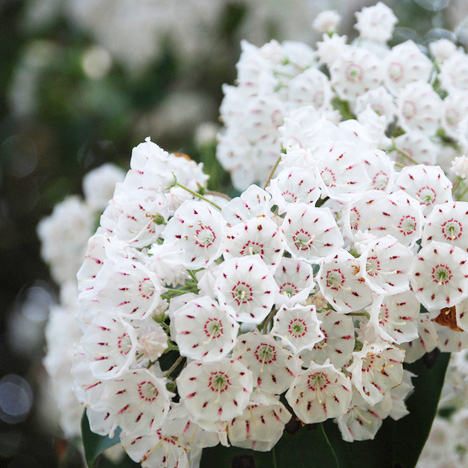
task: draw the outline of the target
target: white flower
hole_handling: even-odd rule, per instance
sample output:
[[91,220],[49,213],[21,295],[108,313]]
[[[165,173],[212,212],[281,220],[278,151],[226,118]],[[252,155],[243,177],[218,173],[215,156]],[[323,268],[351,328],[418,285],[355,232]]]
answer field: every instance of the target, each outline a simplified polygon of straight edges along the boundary
[[283,255],[286,245],[283,234],[276,224],[270,218],[263,216],[258,216],[243,223],[238,224],[228,230],[222,245],[222,250],[225,261],[237,257],[253,255],[259,255],[262,260],[275,271]]
[[428,314],[420,314],[417,319],[418,327],[418,333],[419,337],[413,341],[401,344],[400,347],[405,350],[405,362],[412,363],[421,358],[425,354],[434,350],[439,341],[434,322],[430,320]]
[[320,329],[320,323],[317,317],[316,310],[314,305],[306,306],[298,305],[289,308],[283,305],[274,318],[274,325],[270,333],[279,337],[296,352],[306,349],[311,349],[317,343],[325,337]]
[[407,41],[392,48],[385,58],[385,66],[386,70],[385,77],[385,87],[393,94],[398,96],[401,90],[409,84],[415,81],[428,82],[433,68],[431,60],[425,55],[413,41]]
[[348,410],[351,400],[352,393],[350,380],[327,361],[322,365],[312,363],[308,369],[300,372],[286,394],[286,399],[300,420],[307,424],[321,422],[327,419],[341,416]]
[[355,111],[357,115],[366,110],[369,106],[377,115],[386,117],[385,118],[386,125],[390,123],[394,120],[396,113],[396,108],[393,97],[384,86],[380,86],[357,97],[355,105]]
[[166,241],[178,243],[180,249],[184,251],[184,257],[189,268],[194,269],[207,266],[216,260],[221,255],[221,244],[224,233],[225,224],[221,214],[204,202],[196,201],[187,201],[180,206],[168,223],[162,235]]
[[351,379],[353,384],[365,401],[371,405],[374,405],[382,401],[386,392],[401,383],[403,375],[403,362],[405,354],[403,350],[389,344],[365,343],[361,351],[353,352],[353,362],[347,369],[352,375]]
[[285,425],[291,418],[291,414],[279,400],[279,398],[256,390],[251,396],[249,404],[242,415],[234,418],[229,423],[228,427],[230,443],[234,446],[251,449],[258,451],[270,451],[282,436]]
[[411,341],[418,338],[418,324],[417,319],[419,315],[419,302],[412,292],[408,291],[403,293],[389,296],[378,296],[374,301],[371,307],[367,309],[370,314],[370,318],[367,327],[372,327],[376,335],[382,339],[390,342],[399,344]]
[[413,258],[413,254],[409,248],[399,243],[393,236],[387,235],[387,236],[377,239],[366,244],[359,260],[360,270],[360,274],[364,279],[370,288],[377,294],[395,294],[403,292],[409,289],[409,278],[408,273],[411,262]]
[[360,12],[356,12],[355,14],[357,21],[354,28],[360,32],[360,37],[374,41],[385,43],[391,38],[395,24],[397,23],[397,19],[390,8],[384,5],[381,1],[374,6],[363,8]]
[[430,311],[454,306],[467,297],[468,293],[468,254],[459,248],[443,242],[432,241],[421,249],[416,256],[411,267],[411,283],[413,291],[420,302]]
[[434,135],[438,128],[440,118],[442,114],[442,101],[431,85],[423,81],[414,81],[403,88],[400,93],[397,100],[399,125],[406,131],[417,130],[430,136]]
[[330,33],[336,31],[339,24],[341,20],[341,16],[334,10],[327,10],[318,14],[313,23],[313,26],[315,30],[321,33]]
[[468,57],[463,51],[455,51],[445,62],[440,65],[441,70],[438,76],[443,88],[450,93],[459,90],[468,90]]
[[228,307],[228,310],[238,321],[259,324],[265,319],[275,302],[278,291],[278,287],[271,272],[267,266],[258,255],[250,255],[246,257],[234,258],[223,263],[217,279],[215,282],[215,293],[220,303]]
[[172,338],[178,343],[180,354],[189,358],[207,361],[218,360],[224,357],[231,351],[235,344],[239,326],[237,322],[230,317],[226,311],[222,308],[210,297],[204,296],[191,301],[176,311],[172,316],[171,325],[175,333]]
[[468,253],[468,233],[465,228],[468,224],[468,202],[459,201],[457,202],[449,202],[440,204],[435,207],[427,218],[427,222],[423,232],[422,244],[423,246],[432,241],[440,241],[460,248]]
[[453,91],[444,99],[441,120],[441,126],[447,133],[447,135],[458,140],[459,134],[459,126],[461,122],[466,116],[468,113],[468,91]]
[[107,382],[103,394],[103,402],[111,414],[115,415],[117,424],[129,435],[143,435],[162,427],[168,414],[172,394],[166,390],[166,381],[147,369],[138,369],[124,373],[117,379]]
[[400,171],[394,184],[403,191],[418,200],[423,205],[423,214],[428,215],[436,205],[452,201],[452,183],[445,175],[441,168],[437,166],[414,165],[405,167]]
[[323,208],[316,208],[300,202],[289,207],[283,222],[282,229],[284,233],[289,250],[294,258],[306,260],[314,263],[318,263],[319,259],[324,256],[332,254],[338,250],[343,246],[343,239],[340,231],[329,209]]
[[266,190],[272,194],[272,203],[277,205],[280,213],[287,211],[289,205],[300,202],[314,205],[321,195],[321,191],[317,183],[314,173],[298,167],[291,167],[280,172],[276,178],[272,180]]
[[322,36],[322,42],[317,42],[317,55],[319,58],[321,63],[323,63],[329,66],[341,55],[348,46],[346,44],[347,36],[339,36],[338,34],[334,34],[330,37],[327,33]]
[[439,63],[443,63],[448,59],[454,54],[456,50],[456,46],[453,42],[448,39],[443,38],[438,40],[434,41],[429,44],[429,49],[435,60]]
[[389,415],[392,408],[392,400],[389,393],[385,394],[382,400],[375,404],[370,404],[362,398],[358,392],[354,391],[350,410],[344,415],[336,419],[343,439],[348,442],[368,440],[372,440],[381,426],[384,419]]
[[315,284],[313,278],[312,266],[306,261],[283,257],[274,275],[274,278],[279,287],[279,294],[276,303],[279,305],[286,304],[284,305],[292,306],[298,303],[302,303],[307,299]]
[[208,362],[193,361],[183,369],[176,381],[181,400],[189,412],[194,421],[203,427],[204,422],[228,421],[237,416],[241,415],[248,404],[253,387],[252,374],[244,365],[237,361],[225,358],[214,362]]
[[310,67],[290,80],[288,88],[288,100],[291,106],[297,107],[302,106],[311,105],[316,109],[324,112],[331,109],[331,100],[333,96],[330,83],[326,75],[314,67]]
[[359,273],[360,267],[357,259],[342,248],[335,255],[326,257],[320,267],[317,278],[320,289],[323,295],[333,306],[339,313],[346,313],[361,310],[372,302],[372,291]]
[[280,394],[288,389],[292,381],[300,369],[301,365],[300,361],[296,354],[287,349],[280,341],[276,341],[272,335],[262,335],[256,331],[241,335],[238,340],[233,352],[233,359],[237,359],[247,368],[252,372],[254,385],[257,388],[265,392],[270,393]]
[[452,161],[452,166],[450,169],[450,171],[460,178],[465,179],[468,175],[468,157],[464,155],[457,157]]
[[339,314],[332,310],[321,312],[318,316],[320,322],[320,329],[324,335],[324,339],[314,345],[313,349],[303,351],[299,354],[304,363],[310,365],[312,361],[318,364],[323,364],[328,360],[338,369],[342,368],[348,363],[351,358],[355,343],[354,332],[354,326],[352,317]]
[[340,52],[331,65],[330,69],[331,77],[331,83],[340,98],[349,101],[354,102],[359,95],[376,88],[380,86],[384,78],[382,63],[378,56],[373,53],[357,47],[348,47]]

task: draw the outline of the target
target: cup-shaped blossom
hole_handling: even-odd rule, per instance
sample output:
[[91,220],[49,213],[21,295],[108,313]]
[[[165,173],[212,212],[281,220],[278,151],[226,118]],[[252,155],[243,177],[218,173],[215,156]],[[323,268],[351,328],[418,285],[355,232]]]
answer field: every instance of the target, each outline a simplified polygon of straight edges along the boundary
[[299,356],[306,364],[312,361],[318,364],[323,364],[327,359],[338,369],[346,365],[351,359],[355,344],[354,331],[354,326],[352,317],[337,313],[332,310],[328,310],[317,315],[321,322],[320,328],[324,336],[323,340],[315,344],[313,348],[309,350],[303,350]]
[[352,393],[350,379],[332,365],[328,361],[321,365],[313,363],[308,369],[302,371],[298,374],[290,388],[286,394],[286,398],[291,407],[300,420],[307,424],[312,423],[319,423],[327,419],[341,416],[347,412],[351,401]]
[[452,184],[439,166],[416,165],[404,167],[399,173],[395,182],[396,186],[419,201],[423,208],[423,214],[428,215],[436,205],[452,201]]
[[184,257],[189,268],[195,269],[207,266],[219,257],[221,253],[221,244],[224,233],[225,223],[220,213],[204,202],[191,200],[183,203],[177,210],[169,221],[162,235],[166,241],[179,243],[180,249],[184,251]]
[[206,295],[190,301],[173,314],[170,327],[174,331],[173,338],[177,343],[181,355],[197,360],[211,361],[223,358],[231,351],[235,344],[239,326],[237,322],[214,300]]
[[278,291],[278,287],[270,270],[257,254],[245,257],[234,258],[223,263],[217,279],[214,286],[216,295],[220,303],[228,307],[228,312],[232,314],[238,321],[259,324],[268,314],[275,302]]
[[117,424],[128,434],[141,435],[154,431],[163,426],[168,412],[172,395],[166,388],[166,381],[147,369],[135,369],[123,373],[119,378],[106,382],[103,398],[110,413],[115,415]]
[[435,134],[438,128],[442,110],[442,100],[429,83],[421,81],[416,81],[407,85],[401,92],[397,100],[398,112],[398,122],[405,131],[418,130],[430,136]]
[[362,398],[362,397],[357,391],[353,391],[353,395],[351,407],[347,413],[336,419],[343,439],[348,442],[368,440],[372,440],[381,426],[384,419],[389,416],[392,409],[392,401],[390,393],[385,394],[382,400],[375,404],[370,404]]
[[120,438],[122,446],[130,458],[136,462],[141,464],[142,468],[150,468],[154,467],[163,468],[189,468],[189,462],[187,454],[188,447],[179,443],[177,436],[166,434],[162,429],[138,436],[133,435],[129,435],[124,432],[121,433]]
[[348,207],[345,218],[346,224],[350,231],[350,234],[354,236],[360,232],[368,231],[369,233],[378,237],[383,237],[386,235],[391,235],[397,239],[401,244],[408,246],[413,246],[416,241],[420,239],[424,220],[420,204],[417,200],[402,191],[396,191],[390,194],[386,194],[381,191],[367,191],[360,199]]
[[429,314],[422,313],[417,317],[418,333],[418,337],[412,341],[403,343],[399,346],[405,350],[405,363],[412,363],[418,360],[425,354],[434,350],[440,341],[435,327],[435,323],[429,318]]
[[136,248],[144,247],[156,242],[164,228],[164,222],[160,222],[168,218],[172,211],[164,194],[151,190],[139,188],[133,188],[123,185],[115,196],[111,201],[111,205],[109,209],[105,211],[103,217],[108,219],[107,224],[110,222],[113,231],[118,238],[127,242]]
[[230,443],[234,446],[251,449],[258,451],[267,451],[271,450],[281,437],[286,423],[290,420],[291,415],[284,405],[279,400],[279,398],[269,394],[262,393],[257,390],[252,393],[250,401],[242,415],[234,418],[230,421],[228,427]]
[[385,66],[386,70],[385,77],[385,86],[390,92],[397,96],[404,87],[410,83],[419,80],[428,82],[433,68],[431,60],[424,54],[414,42],[410,40],[396,46],[391,49],[385,58]]
[[395,176],[394,163],[385,152],[376,149],[365,152],[363,156],[366,170],[371,182],[370,183],[369,189],[380,190],[387,192],[393,189]]
[[277,205],[280,213],[287,211],[288,205],[301,202],[314,205],[320,196],[321,192],[316,180],[314,173],[298,167],[290,167],[282,170],[275,179],[272,179],[267,189],[272,195],[272,202]]
[[468,296],[468,253],[447,243],[435,241],[432,241],[421,249],[416,256],[412,264],[411,271],[411,283],[414,293],[419,301],[429,310],[435,310],[453,306],[459,303]]
[[300,368],[301,364],[297,356],[283,345],[281,341],[277,341],[270,335],[262,335],[256,331],[241,335],[233,351],[233,359],[237,359],[252,372],[253,378],[254,386],[265,392],[271,393],[280,394],[287,390]]
[[303,302],[307,299],[315,284],[313,277],[313,272],[312,267],[307,261],[283,257],[274,275],[274,277],[279,287],[279,293],[277,301],[278,305],[284,304],[290,306]]
[[241,223],[237,224],[228,230],[224,239],[222,246],[223,255],[226,260],[236,257],[252,255],[259,255],[265,263],[275,270],[283,255],[286,244],[283,234],[276,224],[268,217],[264,216],[258,216]]
[[366,169],[365,163],[358,149],[352,144],[347,142],[326,143],[320,146],[317,152],[316,168],[317,180],[321,188],[324,195],[342,202],[348,202],[355,199],[367,189],[371,183],[371,180]]
[[468,231],[465,226],[468,226],[468,202],[460,201],[456,202],[449,202],[441,204],[435,207],[427,218],[427,223],[423,231],[422,246],[432,241],[438,241],[447,243],[460,248],[465,251],[468,251]]
[[318,208],[301,203],[289,207],[282,225],[282,229],[285,235],[288,247],[293,257],[316,263],[323,257],[332,254],[341,248],[344,243],[342,235],[330,210],[325,208]]
[[363,251],[359,260],[360,266],[360,273],[370,288],[377,294],[395,294],[403,292],[409,289],[409,278],[408,273],[409,267],[413,258],[413,254],[409,248],[399,243],[393,236],[387,235],[385,237],[368,242]]
[[376,335],[382,339],[390,342],[394,342],[398,344],[411,341],[418,337],[418,324],[417,319],[419,315],[420,303],[411,291],[406,292],[394,295],[377,296],[369,309],[370,317],[367,327],[372,327]]
[[81,339],[81,343],[89,361],[89,366],[92,373],[95,377],[102,379],[109,379],[117,377],[124,372],[128,370],[130,366],[136,359],[137,342],[136,331],[131,325],[119,317],[113,318],[107,313],[103,312],[94,316],[94,320],[87,326]]
[[194,421],[203,427],[204,420],[210,423],[217,421],[228,421],[237,416],[241,415],[248,404],[253,388],[252,373],[242,364],[236,360],[231,360],[224,358],[218,361],[212,362],[193,361],[184,368],[176,380],[179,394],[181,399]]
[[343,313],[347,313],[361,310],[372,302],[372,291],[366,282],[359,273],[360,267],[357,259],[345,250],[341,249],[336,254],[326,257],[321,264],[317,277],[318,284],[323,295],[333,306],[337,312]]
[[335,60],[332,64],[330,69],[331,77],[331,84],[336,91],[340,98],[353,102],[360,95],[381,85],[384,77],[381,60],[373,53],[363,48],[353,47],[347,47]]
[[119,316],[129,319],[136,319],[140,320],[150,316],[163,302],[161,295],[165,290],[158,276],[137,260],[114,256],[105,261],[95,279],[94,288],[81,293],[82,300],[87,299],[99,304],[100,308],[113,309]]
[[330,102],[332,98],[332,90],[328,79],[326,75],[314,67],[310,67],[303,72],[291,79],[289,83],[288,96],[289,100],[297,106],[304,106],[312,104],[317,110],[324,110],[330,107]]
[[320,323],[317,317],[316,309],[314,305],[304,306],[299,304],[293,307],[287,307],[283,305],[280,310],[276,313],[274,320],[274,325],[270,333],[279,337],[296,352],[306,349],[310,349],[325,337],[320,329]]
[[256,185],[251,185],[238,197],[234,198],[223,207],[221,212],[228,225],[232,226],[258,216],[266,215],[270,212],[271,204],[271,195],[267,192]]
[[364,400],[371,405],[373,405],[381,401],[387,391],[401,383],[403,375],[403,363],[405,352],[402,350],[389,344],[382,344],[365,342],[361,351],[353,352],[353,361],[347,370],[352,374],[351,379],[354,386],[359,392]]

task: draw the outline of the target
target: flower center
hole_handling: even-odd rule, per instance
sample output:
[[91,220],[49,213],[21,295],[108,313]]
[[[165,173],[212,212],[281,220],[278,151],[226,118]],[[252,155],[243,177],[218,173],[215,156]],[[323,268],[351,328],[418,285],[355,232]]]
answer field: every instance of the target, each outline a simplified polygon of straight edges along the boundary
[[211,339],[215,339],[223,335],[223,327],[221,321],[217,319],[211,318],[205,323],[204,328],[204,332],[207,337]]
[[415,231],[416,227],[416,219],[413,217],[408,215],[401,218],[401,219],[399,223],[398,228],[403,235],[406,236],[411,234]]
[[380,263],[376,255],[371,257],[368,257],[366,264],[366,271],[369,276],[376,276],[378,272],[380,269]]
[[327,167],[321,171],[321,176],[323,181],[326,186],[331,187],[329,186],[334,187],[336,184],[336,176],[334,172],[335,171],[333,171]]
[[210,376],[208,385],[209,385],[210,390],[219,394],[224,392],[231,386],[228,376],[223,372],[213,372]]
[[239,281],[232,290],[232,298],[236,301],[237,305],[245,304],[252,301],[252,289],[249,285],[244,282]]
[[415,103],[411,101],[406,101],[403,103],[402,110],[403,116],[408,119],[410,119],[413,117],[417,114],[417,109]]
[[276,351],[271,345],[263,343],[257,347],[254,354],[257,360],[263,364],[270,364],[275,361],[276,361]]
[[155,401],[159,393],[154,384],[148,381],[145,381],[138,384],[138,393],[140,398],[145,401],[150,402]]
[[249,240],[242,248],[240,251],[241,255],[253,255],[260,254],[263,260],[264,250],[264,245],[259,243],[255,242]]
[[422,188],[416,194],[422,204],[429,205],[434,204],[434,203],[436,199],[436,194],[435,190],[430,187],[426,186]]
[[289,324],[288,329],[289,333],[295,338],[299,338],[304,336],[307,332],[307,327],[305,321],[301,319],[297,318],[292,320]]
[[340,269],[335,269],[337,270],[332,270],[327,272],[326,278],[326,282],[328,287],[333,290],[338,291],[345,281],[345,279]]
[[125,333],[118,337],[117,341],[117,345],[121,355],[127,355],[130,350],[132,346],[132,344],[130,338],[127,333]]
[[432,273],[433,280],[440,286],[449,283],[453,276],[453,275],[449,267],[445,265],[440,264],[433,268]]
[[347,81],[350,81],[355,83],[361,81],[363,76],[363,68],[356,64],[350,64],[346,69],[345,74]]
[[211,246],[215,240],[216,236],[210,227],[202,226],[196,232],[195,237],[195,241],[198,246],[203,248],[207,248]]
[[280,286],[280,293],[288,296],[289,297],[290,297],[298,293],[299,292],[295,285],[292,283],[287,282]]
[[312,243],[315,236],[311,236],[308,232],[302,229],[298,230],[293,237],[293,241],[297,249],[302,251],[307,250],[310,248]]
[[404,73],[404,69],[402,65],[398,63],[393,62],[389,65],[388,70],[389,76],[392,81],[397,82],[403,77]]
[[150,299],[154,294],[155,290],[153,284],[149,278],[145,278],[140,281],[138,286],[138,290],[142,298],[146,299]]
[[447,221],[442,225],[442,232],[444,236],[447,240],[452,240],[452,241],[460,238],[462,234],[463,228],[460,222],[456,220],[452,219]]

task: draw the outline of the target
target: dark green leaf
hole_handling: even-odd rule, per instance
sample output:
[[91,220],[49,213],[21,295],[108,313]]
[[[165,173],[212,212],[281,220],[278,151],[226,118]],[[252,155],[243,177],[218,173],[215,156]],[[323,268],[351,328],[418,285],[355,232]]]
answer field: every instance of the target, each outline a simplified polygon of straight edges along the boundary
[[115,437],[111,439],[111,438],[99,435],[92,432],[90,428],[88,418],[85,410],[81,423],[82,438],[85,454],[85,458],[89,468],[97,468],[97,461],[100,455],[108,448],[113,446],[119,442],[119,432],[116,431]]

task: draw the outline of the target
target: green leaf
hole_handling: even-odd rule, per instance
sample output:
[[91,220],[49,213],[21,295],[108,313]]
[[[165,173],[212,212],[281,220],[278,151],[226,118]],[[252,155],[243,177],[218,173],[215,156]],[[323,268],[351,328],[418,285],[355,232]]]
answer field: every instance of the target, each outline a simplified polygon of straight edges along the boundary
[[404,366],[418,376],[412,380],[416,389],[406,402],[410,414],[396,422],[387,417],[374,440],[350,443],[343,441],[337,425],[330,420],[320,425],[307,425],[301,428],[300,423],[293,421],[287,424],[287,429],[273,451],[265,453],[232,447],[228,448],[219,446],[212,448],[204,449],[200,468],[210,468],[214,466],[221,468],[280,468],[292,466],[296,468],[414,468],[427,438],[435,415],[450,355],[446,353],[440,353],[436,350],[414,364]]
[[97,468],[99,464],[97,464],[99,457],[106,449],[115,445],[120,442],[119,433],[120,435],[120,428],[115,435],[113,439],[105,436],[101,436],[92,432],[90,428],[86,412],[84,411],[81,422],[82,439],[84,448],[86,462],[89,468]]

